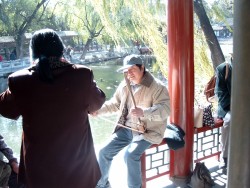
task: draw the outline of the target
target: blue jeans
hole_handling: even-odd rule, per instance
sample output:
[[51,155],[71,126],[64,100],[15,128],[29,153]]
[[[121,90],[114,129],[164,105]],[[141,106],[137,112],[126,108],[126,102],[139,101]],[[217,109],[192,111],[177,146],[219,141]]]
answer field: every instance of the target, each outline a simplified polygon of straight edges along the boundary
[[107,145],[102,148],[99,153],[99,158],[98,160],[102,175],[101,179],[99,180],[98,185],[105,188],[106,183],[107,184],[109,176],[109,172],[111,164],[113,159],[124,147],[128,146],[125,152],[124,159],[124,160],[126,164],[128,175],[128,187],[131,188],[141,188],[142,183],[141,174],[141,163],[140,158],[143,153],[147,149],[151,146],[151,143],[147,141],[143,140],[137,141],[133,141],[133,138],[132,131],[125,128],[121,128],[115,132],[112,136],[111,140],[107,143]]

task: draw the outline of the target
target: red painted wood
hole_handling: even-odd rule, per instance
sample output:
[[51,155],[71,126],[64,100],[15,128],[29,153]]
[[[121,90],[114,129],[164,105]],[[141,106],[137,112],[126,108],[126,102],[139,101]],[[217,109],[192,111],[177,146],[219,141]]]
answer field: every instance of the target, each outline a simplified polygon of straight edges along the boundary
[[142,179],[142,188],[146,188],[147,179],[146,178],[146,156],[145,151],[141,157],[141,165]]
[[186,132],[185,141],[185,147],[176,151],[171,151],[170,156],[170,177],[187,177],[191,173],[193,160],[193,139],[194,137],[193,120],[194,92],[194,68],[193,26],[193,0],[168,0],[168,22],[167,26],[168,30],[168,56],[169,74],[168,79],[171,102],[171,111],[170,122],[178,125]]
[[195,128],[195,131],[193,132],[198,133],[203,132],[214,129],[214,128],[218,128],[222,126],[223,126],[223,120],[217,119],[215,119],[215,125],[212,127],[208,126],[204,126],[199,128]]

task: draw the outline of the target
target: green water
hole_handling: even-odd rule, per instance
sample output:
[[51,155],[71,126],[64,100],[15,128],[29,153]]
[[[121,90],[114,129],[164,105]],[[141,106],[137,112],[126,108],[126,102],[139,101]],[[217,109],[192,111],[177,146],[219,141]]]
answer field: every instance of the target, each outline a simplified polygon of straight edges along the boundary
[[107,62],[103,63],[93,64],[90,66],[94,73],[94,79],[96,80],[97,84],[105,93],[108,99],[112,96],[120,82],[123,78],[123,74],[119,73],[118,74],[116,70],[120,67],[118,64],[117,66],[115,62]]
[[[94,72],[94,79],[96,80],[97,84],[105,93],[108,100],[115,91],[118,85],[123,78],[122,74],[115,72],[120,66],[113,62],[106,62],[104,63],[100,63],[96,64],[88,65]],[[10,120],[0,116],[0,133],[4,138],[6,142],[13,150],[16,157],[19,158],[20,148],[21,144],[22,126],[22,117],[17,120]],[[95,147],[98,149],[102,143],[104,143],[111,135],[114,128],[114,123],[109,122],[111,121],[115,122],[117,116],[113,115],[107,116],[102,118],[100,117],[96,117],[94,118],[90,116],[90,120],[93,138],[94,139]],[[2,93],[7,87],[7,79],[0,79],[0,87]],[[107,119],[108,120],[104,120],[104,118]]]

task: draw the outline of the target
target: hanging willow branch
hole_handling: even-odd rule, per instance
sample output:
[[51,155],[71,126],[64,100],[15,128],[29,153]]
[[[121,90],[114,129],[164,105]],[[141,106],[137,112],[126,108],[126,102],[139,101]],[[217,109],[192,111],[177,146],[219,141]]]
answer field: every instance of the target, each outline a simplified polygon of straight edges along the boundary
[[99,14],[106,31],[110,37],[114,40],[116,44],[120,44],[122,42],[127,42],[133,40],[139,40],[152,48],[158,64],[165,76],[167,75],[167,59],[166,61],[167,53],[167,48],[163,38],[167,33],[161,33],[160,28],[165,27],[156,17],[153,11],[155,5],[150,3],[150,1],[141,0],[133,1],[125,0],[127,1],[115,0],[109,1],[92,0],[93,6]]

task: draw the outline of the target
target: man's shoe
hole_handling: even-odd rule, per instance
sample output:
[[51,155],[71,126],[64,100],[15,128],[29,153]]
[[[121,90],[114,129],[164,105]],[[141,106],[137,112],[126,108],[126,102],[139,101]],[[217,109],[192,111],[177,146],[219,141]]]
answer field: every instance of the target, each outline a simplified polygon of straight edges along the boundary
[[219,168],[222,169],[228,168],[227,167],[227,158],[222,158],[219,164]]
[[97,185],[96,188],[112,188],[109,182],[110,181],[108,181],[105,186]]

